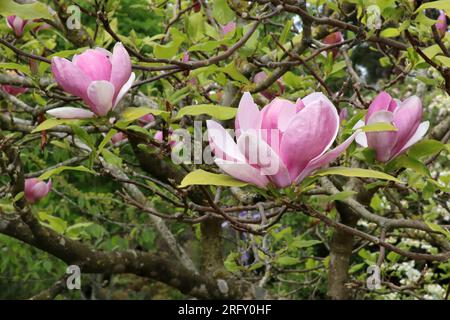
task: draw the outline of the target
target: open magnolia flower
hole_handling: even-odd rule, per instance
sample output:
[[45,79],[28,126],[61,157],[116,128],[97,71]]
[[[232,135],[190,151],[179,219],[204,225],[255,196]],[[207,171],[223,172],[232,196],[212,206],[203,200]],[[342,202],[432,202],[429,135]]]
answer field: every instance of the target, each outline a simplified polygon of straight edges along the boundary
[[240,180],[265,188],[270,182],[279,187],[285,187],[301,181],[315,170],[326,165],[337,158],[353,141],[355,134],[350,137],[343,143],[332,150],[328,151],[335,140],[339,129],[339,116],[332,102],[321,93],[313,93],[294,103],[278,97],[260,111],[249,93],[245,92],[241,99],[237,113],[235,123],[237,143],[220,124],[212,120],[207,121],[208,132],[211,148],[215,155],[215,163],[226,173]]
[[47,195],[50,191],[52,186],[51,180],[50,180],[46,183],[36,178],[30,178],[25,180],[24,190],[25,198],[29,203],[34,203],[36,202]]
[[397,131],[388,131],[360,133],[356,136],[357,143],[364,147],[368,147],[375,150],[377,160],[381,162],[386,162],[394,158],[423,138],[429,127],[429,121],[421,122],[423,113],[421,100],[416,96],[412,96],[403,101],[395,100],[386,92],[380,92],[370,105],[364,121],[360,120],[354,127],[357,128],[370,124],[380,122],[386,122],[391,124],[397,128]]
[[67,92],[81,98],[89,107],[91,111],[85,109],[70,107],[55,108],[46,112],[58,118],[90,118],[96,116],[105,116],[116,107],[118,103],[132,86],[136,75],[131,70],[131,60],[126,50],[121,43],[117,43],[114,48],[113,53],[101,48],[89,49],[79,55],[75,55],[71,61],[63,58],[55,57],[52,60],[52,71],[57,83]]

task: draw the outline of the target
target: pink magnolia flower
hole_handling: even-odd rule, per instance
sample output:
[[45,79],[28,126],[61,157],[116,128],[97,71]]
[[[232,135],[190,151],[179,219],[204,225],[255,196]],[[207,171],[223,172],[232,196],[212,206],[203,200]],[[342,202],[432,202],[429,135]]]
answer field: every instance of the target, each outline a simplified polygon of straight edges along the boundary
[[112,54],[103,48],[89,49],[79,55],[75,55],[71,61],[63,58],[55,57],[52,60],[52,72],[57,83],[67,92],[81,98],[89,107],[91,111],[84,109],[69,107],[56,108],[46,112],[58,118],[90,118],[94,116],[105,116],[116,107],[118,103],[132,86],[135,78],[135,74],[131,72],[131,60],[124,46],[120,43],[116,43]]
[[12,29],[12,30],[16,37],[21,37],[23,34],[25,26],[30,22],[30,20],[26,20],[14,15],[10,16],[9,15],[6,19],[7,26]]
[[[153,139],[159,142],[163,142],[164,141],[163,132],[164,131],[158,130],[154,135]],[[173,130],[171,129],[169,129],[169,134],[168,138],[169,142],[169,146],[172,147],[177,143],[174,139],[173,141],[171,134],[172,136]]]
[[343,108],[343,110],[342,108],[339,114],[341,124],[344,120],[347,120],[348,116],[348,112],[347,108]]
[[152,122],[155,121],[155,116],[154,118],[153,114],[148,114],[144,116],[143,116],[137,120],[141,123],[140,124],[144,125]]
[[50,180],[46,183],[36,178],[25,179],[24,192],[26,201],[30,203],[34,203],[36,202],[47,195],[51,189],[52,185],[51,180]]
[[19,95],[28,91],[28,88],[21,87],[9,85],[1,85],[0,88],[4,91],[11,95],[15,96]]
[[[331,45],[343,42],[344,40],[344,38],[341,32],[339,31],[327,35],[323,40],[323,43],[327,45]],[[331,49],[331,51],[334,59],[338,54],[340,50],[336,47],[334,48]],[[327,54],[325,53],[324,53],[325,55]]]
[[423,112],[421,100],[416,96],[412,96],[403,101],[395,100],[386,92],[384,91],[377,95],[370,105],[364,121],[360,120],[355,126],[355,129],[368,124],[380,122],[385,122],[390,123],[397,128],[397,131],[391,131],[360,133],[356,136],[357,143],[364,147],[368,147],[374,149],[376,153],[376,159],[381,162],[386,162],[394,158],[402,153],[411,146],[423,138],[429,127],[429,121],[421,122]]
[[[11,95],[17,96],[18,95],[24,93],[28,91],[28,88],[15,86],[13,85],[0,85],[0,89]],[[8,70],[7,69],[6,74],[13,76],[16,76],[23,77],[15,71],[13,70]]]
[[221,34],[224,36],[231,32],[233,32],[236,28],[236,24],[233,20],[225,25],[221,25]]
[[437,20],[438,21],[435,25],[436,28],[440,36],[443,37],[445,34],[447,30],[447,18],[445,12],[442,10],[440,10],[440,14]]
[[226,173],[240,180],[265,188],[270,182],[279,187],[284,187],[300,182],[315,170],[326,165],[337,158],[350,145],[354,138],[355,133],[343,143],[332,150],[328,151],[335,140],[339,129],[339,117],[336,109],[330,100],[321,93],[313,93],[302,99],[298,99],[296,103],[280,98],[274,99],[260,111],[249,93],[245,92],[240,101],[235,121],[235,127],[237,142],[230,135],[220,124],[212,120],[207,121],[210,146],[215,155],[215,163]]
[[[260,92],[262,95],[269,100],[270,100],[274,99],[277,95],[281,95],[284,93],[285,89],[283,82],[281,80],[277,80],[276,83],[278,87],[277,89],[273,89],[269,88]],[[258,84],[259,83],[263,82],[267,78],[267,74],[263,71],[262,71],[254,75],[253,81]]]

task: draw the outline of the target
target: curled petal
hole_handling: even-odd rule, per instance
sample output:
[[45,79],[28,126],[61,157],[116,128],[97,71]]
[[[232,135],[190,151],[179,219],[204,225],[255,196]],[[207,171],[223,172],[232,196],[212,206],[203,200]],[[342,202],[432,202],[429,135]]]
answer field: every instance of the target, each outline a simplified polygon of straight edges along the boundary
[[108,57],[102,51],[95,49],[89,49],[79,55],[76,55],[72,60],[74,64],[80,68],[89,78],[92,81],[104,80],[109,81],[111,77],[111,63]]
[[341,144],[335,148],[316,158],[310,161],[303,171],[299,175],[295,180],[296,183],[300,183],[303,179],[310,175],[313,171],[322,167],[325,166],[339,157],[351,144],[360,132],[358,131],[354,133]]
[[384,110],[385,111],[394,111],[395,108],[397,104],[395,100],[387,93],[387,92],[383,91],[377,95],[374,99],[370,105],[365,118],[367,123],[372,114],[376,112]]
[[245,162],[245,157],[239,150],[238,146],[228,132],[218,123],[212,120],[207,120],[207,126],[210,145],[216,157],[226,160]]
[[129,90],[133,84],[135,80],[135,72],[131,73],[130,77],[126,83],[124,84],[120,90],[120,91],[115,99],[113,107],[114,109],[124,96]]
[[237,142],[239,149],[245,156],[249,164],[258,168],[262,174],[266,175],[267,177],[279,187],[285,187],[291,184],[291,180],[287,169],[283,162],[275,151],[254,131],[247,131],[242,133]]
[[112,53],[111,60],[112,68],[110,81],[114,86],[115,92],[117,97],[122,87],[130,80],[131,72],[132,72],[131,65],[131,61],[129,55],[127,51],[124,47],[122,43],[118,42],[115,46]]
[[400,151],[411,138],[416,131],[419,125],[423,115],[422,106],[421,100],[416,96],[411,96],[411,97],[402,102],[400,106],[394,111],[394,119],[393,121],[396,128],[398,129],[397,134],[397,141],[393,151],[394,154]]
[[419,141],[424,137],[428,130],[430,125],[429,121],[423,121],[418,127],[416,131],[410,139],[402,148],[399,152],[391,158],[395,157],[405,151],[410,147]]
[[[311,160],[321,155],[331,146],[337,135],[339,127],[339,118],[336,108],[325,100],[318,95],[314,96],[309,99],[302,99],[306,107],[299,112],[290,123],[288,128],[284,134],[281,142],[280,155],[290,174],[291,180],[295,179]],[[308,100],[314,101],[308,104]]]
[[[389,161],[391,152],[395,144],[397,137],[397,132],[393,131],[382,131],[380,132],[370,132],[366,133],[367,141],[369,147],[375,150],[376,154],[376,159],[381,162]],[[386,111],[380,111],[373,113],[369,119],[368,124],[378,123],[380,122],[391,123],[394,116],[392,112]]]
[[60,107],[62,108],[57,108],[49,110],[46,113],[60,119],[83,119],[95,117],[94,113],[88,110],[79,108],[69,107]]
[[[359,145],[366,148],[368,145],[366,134],[363,132],[358,132],[356,135],[355,140]],[[360,120],[354,125],[353,129],[357,129],[363,127],[365,124],[365,122],[361,120]]]
[[255,129],[253,130],[259,129],[261,120],[260,112],[258,106],[255,104],[251,95],[249,92],[245,92],[242,97],[239,104],[236,116],[235,122],[236,136],[239,137],[241,131],[245,131],[251,129]]
[[79,68],[70,61],[64,58],[54,57],[51,63],[52,72],[54,76],[57,83],[67,92],[71,94],[79,97],[86,101],[89,101],[87,95],[87,89],[91,81],[80,68]]
[[217,158],[216,157],[215,162],[224,172],[237,179],[243,181],[254,184],[260,187],[265,188],[269,182],[266,176],[264,175],[257,169],[244,162],[229,161]]
[[106,116],[111,109],[114,95],[114,86],[108,81],[101,80],[99,81],[94,81],[89,85],[88,90],[88,97],[92,103],[91,108],[94,113],[100,116]]

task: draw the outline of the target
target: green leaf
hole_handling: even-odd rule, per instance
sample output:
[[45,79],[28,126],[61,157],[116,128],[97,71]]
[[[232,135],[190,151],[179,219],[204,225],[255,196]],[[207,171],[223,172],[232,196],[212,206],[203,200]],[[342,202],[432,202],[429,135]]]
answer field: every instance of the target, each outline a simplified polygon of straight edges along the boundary
[[0,14],[5,17],[12,15],[16,15],[24,19],[37,19],[41,18],[52,19],[52,16],[49,11],[46,5],[42,3],[38,2],[33,3],[29,4],[19,4],[11,0],[0,0]]
[[148,107],[129,107],[124,110],[122,114],[122,120],[127,121],[133,121],[138,119],[148,114],[152,114],[157,116],[161,116],[165,119],[166,119],[170,116],[169,112],[157,109],[153,109]]
[[113,129],[111,129],[107,134],[99,145],[98,150],[100,153],[106,145],[112,138],[117,132],[117,130]]
[[358,128],[364,132],[370,132],[389,131],[397,131],[397,128],[392,125],[392,124],[385,122],[376,122],[378,123],[374,123],[367,125],[366,125],[360,128]]
[[38,215],[40,221],[44,222],[43,224],[47,226],[53,230],[59,233],[64,233],[67,227],[67,222],[61,218],[50,215],[44,212],[39,212]]
[[281,256],[275,260],[275,263],[281,266],[290,266],[295,265],[299,263],[299,259],[297,258],[286,256]]
[[415,13],[431,8],[440,9],[445,11],[447,15],[450,15],[450,1],[446,0],[441,0],[439,1],[434,1],[425,3],[420,6],[416,9]]
[[248,183],[235,179],[230,176],[223,174],[217,174],[209,172],[200,169],[189,173],[183,179],[179,187],[184,188],[191,185],[213,185],[220,186],[241,187],[247,185]]
[[193,116],[203,114],[211,115],[210,116],[219,120],[226,120],[234,118],[236,115],[237,109],[232,107],[219,106],[212,104],[203,104],[197,105],[187,106],[179,110],[177,114],[175,119],[179,119],[186,115],[189,115]]
[[299,249],[304,248],[310,247],[321,243],[321,241],[315,240],[310,240],[296,239],[288,245]]
[[214,0],[212,6],[213,7],[212,12],[213,17],[221,24],[224,25],[226,24],[235,18],[235,15],[233,11],[228,5],[227,0]]
[[356,192],[354,191],[342,191],[337,193],[326,197],[326,201],[328,202],[335,201],[340,201],[350,197],[356,194]]
[[31,133],[33,133],[41,131],[50,129],[56,126],[66,123],[71,121],[67,119],[57,119],[51,118],[53,119],[48,119],[38,125]]
[[71,127],[76,136],[85,143],[92,149],[96,148],[95,147],[92,135],[88,134],[83,128],[77,125],[73,124],[72,123]]
[[403,154],[403,155],[397,157],[387,164],[386,168],[387,170],[403,168],[407,168],[412,170],[416,172],[417,173],[430,177],[430,173],[427,167],[421,162],[413,158]]
[[38,179],[43,180],[45,180],[49,178],[54,175],[60,174],[62,172],[67,170],[76,171],[87,172],[93,174],[95,174],[95,172],[85,167],[80,165],[80,166],[73,167],[69,166],[61,166],[57,168],[50,170],[42,174]]
[[450,231],[449,231],[441,226],[437,224],[429,222],[425,222],[429,228],[436,232],[443,234],[449,239],[450,239]]
[[332,175],[340,175],[348,177],[357,177],[370,178],[374,178],[399,182],[401,181],[396,178],[383,172],[367,169],[358,168],[338,167],[331,167],[333,168],[328,168],[316,171],[315,175],[321,176]]
[[15,63],[0,63],[0,69],[8,69],[17,70],[29,76],[32,74],[28,65],[24,65]]
[[430,139],[428,140],[423,140],[415,144],[409,149],[408,154],[412,157],[418,159],[425,157],[431,156],[439,152],[443,149],[445,148],[445,144],[439,141]]
[[107,149],[102,149],[101,153],[105,160],[107,162],[118,167],[120,167],[122,163],[122,159]]
[[380,36],[389,38],[392,37],[396,37],[400,35],[400,30],[399,32],[398,28],[387,28],[383,30],[382,30],[380,34]]
[[450,68],[450,59],[449,57],[441,56],[436,56],[435,58],[440,62],[446,67]]
[[232,62],[230,63],[224,67],[220,68],[220,72],[221,71],[229,75],[232,79],[240,82],[245,84],[249,83],[249,81],[236,67],[234,63],[235,62]]

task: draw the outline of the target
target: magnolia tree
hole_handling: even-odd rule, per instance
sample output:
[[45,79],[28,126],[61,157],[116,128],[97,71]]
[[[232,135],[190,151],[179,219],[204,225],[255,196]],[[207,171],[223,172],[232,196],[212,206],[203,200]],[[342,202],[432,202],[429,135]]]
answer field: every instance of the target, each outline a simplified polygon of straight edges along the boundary
[[450,128],[450,35],[446,32],[450,1],[268,0],[247,1],[229,0],[142,0],[136,1],[96,0],[0,1],[2,20],[0,44],[0,297],[44,299],[63,298],[93,298],[306,299],[448,299],[450,272],[449,146]]

